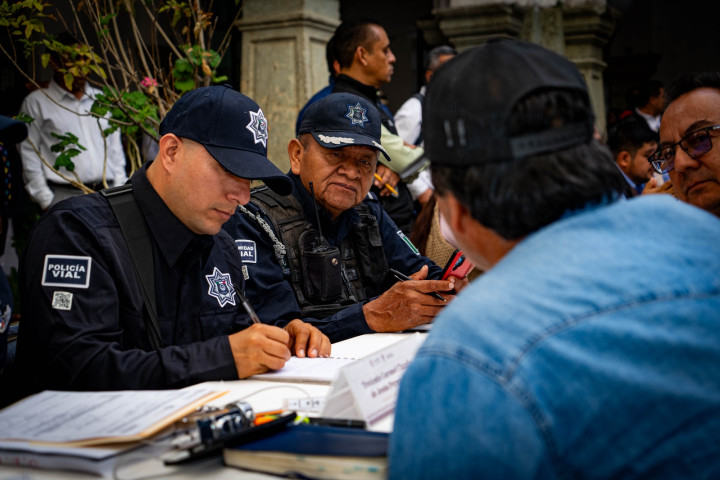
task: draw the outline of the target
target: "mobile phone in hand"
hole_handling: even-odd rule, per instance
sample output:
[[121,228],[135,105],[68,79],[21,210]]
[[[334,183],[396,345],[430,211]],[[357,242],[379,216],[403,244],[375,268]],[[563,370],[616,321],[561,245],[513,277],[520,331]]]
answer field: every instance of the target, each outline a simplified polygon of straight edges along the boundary
[[455,250],[444,268],[443,273],[442,280],[446,280],[451,276],[458,278],[463,278],[475,267],[460,250]]

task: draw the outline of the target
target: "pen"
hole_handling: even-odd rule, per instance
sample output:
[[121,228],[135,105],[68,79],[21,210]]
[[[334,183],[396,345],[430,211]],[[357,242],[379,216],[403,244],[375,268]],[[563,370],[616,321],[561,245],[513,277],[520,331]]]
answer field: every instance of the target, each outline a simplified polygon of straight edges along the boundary
[[[389,270],[397,279],[401,281],[406,281],[411,280],[413,279],[404,274],[394,269],[390,268]],[[435,298],[442,301],[446,301],[444,297],[442,297],[439,293],[435,292],[429,292],[428,295],[430,295]]]
[[256,417],[253,422],[255,426],[261,425],[267,423],[268,423],[279,418],[279,415],[275,414],[271,414],[273,415],[264,415]]
[[250,317],[252,323],[261,323],[258,316],[243,293],[238,290],[237,289],[237,293],[240,299],[242,305]]
[[339,427],[366,428],[366,422],[362,420],[351,419],[337,418],[309,417],[307,423],[314,425],[335,426]]
[[258,417],[268,415],[278,415],[283,413],[287,410],[283,409],[278,409],[274,410],[261,412],[259,412],[255,415]]
[[[387,183],[385,183],[385,187],[389,190],[394,197],[398,198],[399,196],[398,192],[390,185]],[[374,175],[377,180],[381,182],[382,182],[382,178],[376,173]]]

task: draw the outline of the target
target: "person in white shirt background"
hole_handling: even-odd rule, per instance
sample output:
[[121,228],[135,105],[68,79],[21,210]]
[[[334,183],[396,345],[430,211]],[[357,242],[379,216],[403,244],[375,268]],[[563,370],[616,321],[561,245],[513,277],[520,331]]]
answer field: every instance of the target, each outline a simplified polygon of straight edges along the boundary
[[[63,199],[82,194],[82,191],[44,165],[40,156],[53,166],[58,155],[50,148],[61,141],[51,134],[63,135],[70,133],[78,137],[77,143],[83,147],[77,156],[72,157],[75,172],[70,172],[64,166],[59,169],[66,177],[75,179],[75,173],[80,181],[93,190],[103,189],[102,179],[105,175],[108,186],[122,185],[127,181],[126,162],[119,130],[104,138],[103,130],[109,127],[108,121],[89,114],[99,90],[89,85],[85,77],[76,76],[70,90],[65,83],[62,70],[65,60],[54,54],[49,62],[55,73],[48,87],[33,91],[24,100],[19,111],[35,119],[28,125],[28,138],[19,145],[26,188],[30,197],[44,210]],[[57,40],[64,45],[74,45],[80,43],[68,33],[59,35]]]
[[[422,105],[426,87],[424,84],[418,93],[409,98],[398,110],[395,116],[395,123],[399,136],[410,145],[422,146],[423,142],[421,129],[422,123]],[[428,52],[425,74],[425,84],[429,82],[435,70],[447,61],[455,57],[457,53],[453,46],[443,45],[434,48]],[[432,194],[432,185],[430,178],[429,171],[423,170],[414,181],[407,185],[414,199],[423,206]]]

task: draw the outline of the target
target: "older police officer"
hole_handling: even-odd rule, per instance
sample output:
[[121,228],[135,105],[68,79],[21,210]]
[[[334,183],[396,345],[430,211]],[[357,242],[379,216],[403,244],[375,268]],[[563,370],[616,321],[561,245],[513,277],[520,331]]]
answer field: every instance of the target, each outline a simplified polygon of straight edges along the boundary
[[[290,141],[287,147],[292,169],[288,176],[293,185],[292,195],[283,197],[268,190],[256,191],[249,205],[231,219],[224,227],[235,239],[242,252],[249,296],[259,311],[271,309],[278,323],[299,316],[319,327],[333,342],[364,333],[398,331],[430,322],[447,302],[427,294],[452,290],[455,283],[439,280],[443,271],[419,253],[385,212],[374,195],[368,193],[373,182],[379,152],[388,155],[380,144],[381,122],[377,109],[364,98],[348,93],[335,93],[311,105],[305,114],[297,138]],[[412,276],[413,281],[396,283],[390,268]]]

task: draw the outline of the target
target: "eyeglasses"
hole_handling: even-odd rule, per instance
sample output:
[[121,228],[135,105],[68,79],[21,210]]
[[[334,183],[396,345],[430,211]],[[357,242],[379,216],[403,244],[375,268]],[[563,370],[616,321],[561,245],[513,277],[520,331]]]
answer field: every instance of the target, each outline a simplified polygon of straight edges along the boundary
[[657,173],[664,174],[674,169],[675,152],[678,145],[692,158],[695,159],[709,152],[712,148],[712,144],[710,132],[712,130],[720,129],[720,125],[716,125],[701,128],[690,133],[674,144],[660,148],[648,159]]

